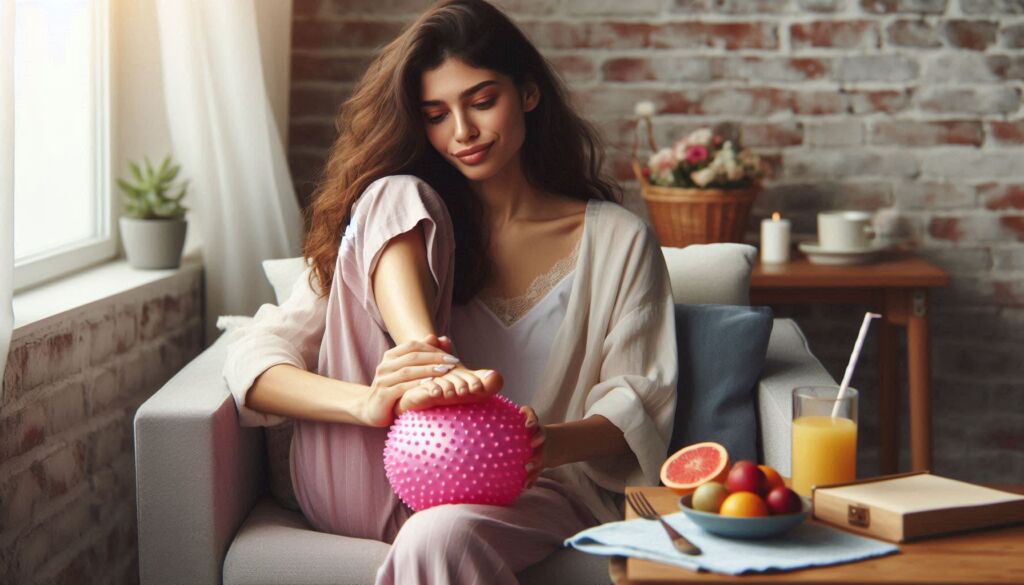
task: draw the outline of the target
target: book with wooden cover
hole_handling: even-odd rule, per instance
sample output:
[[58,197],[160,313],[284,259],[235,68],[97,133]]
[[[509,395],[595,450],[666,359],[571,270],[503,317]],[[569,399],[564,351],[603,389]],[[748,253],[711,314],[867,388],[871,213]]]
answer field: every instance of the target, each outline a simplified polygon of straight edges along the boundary
[[812,505],[814,518],[854,532],[894,542],[901,542],[941,534],[1024,522],[1024,496],[938,476],[926,471],[865,479],[849,483],[814,487],[812,491]]

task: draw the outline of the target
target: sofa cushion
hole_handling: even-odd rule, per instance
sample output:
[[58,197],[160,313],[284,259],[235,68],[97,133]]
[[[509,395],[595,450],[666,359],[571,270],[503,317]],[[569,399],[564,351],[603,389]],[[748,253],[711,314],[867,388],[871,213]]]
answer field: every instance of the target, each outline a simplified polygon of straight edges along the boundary
[[770,307],[749,307],[729,305],[677,305],[675,309],[679,370],[675,424],[669,450],[669,454],[684,446],[705,441],[719,442],[727,449],[731,460],[757,460],[757,422],[755,402],[755,387],[763,367],[773,324],[773,314]]
[[756,256],[757,249],[750,245],[734,243],[693,244],[684,248],[662,247],[669,274],[675,302],[681,304],[703,304],[748,305],[750,275]]

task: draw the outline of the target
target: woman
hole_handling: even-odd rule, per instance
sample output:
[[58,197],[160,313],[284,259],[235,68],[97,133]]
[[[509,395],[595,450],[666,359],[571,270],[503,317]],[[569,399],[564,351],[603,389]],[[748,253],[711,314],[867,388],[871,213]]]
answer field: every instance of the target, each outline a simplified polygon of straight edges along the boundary
[[[271,424],[283,416],[296,418],[292,449],[292,480],[302,511],[317,530],[394,543],[377,579],[381,583],[450,582],[515,582],[515,573],[541,560],[586,526],[621,518],[621,494],[626,484],[655,484],[671,433],[676,373],[671,291],[661,251],[644,223],[614,203],[617,188],[600,176],[601,156],[593,130],[567,106],[566,92],[543,58],[506,16],[482,0],[446,0],[431,8],[378,55],[341,113],[337,138],[313,202],[305,249],[310,287],[299,286],[281,307],[266,305],[231,345],[224,371],[244,424]],[[525,424],[535,430],[525,492],[509,508],[462,504],[436,507],[413,514],[391,491],[383,470],[382,451],[388,425],[404,410],[482,399],[500,390],[523,406]]]

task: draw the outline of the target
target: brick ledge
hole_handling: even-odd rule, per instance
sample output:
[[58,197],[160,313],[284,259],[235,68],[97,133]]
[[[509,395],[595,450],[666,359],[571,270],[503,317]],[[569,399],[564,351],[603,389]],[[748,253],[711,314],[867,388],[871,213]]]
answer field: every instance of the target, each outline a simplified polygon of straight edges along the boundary
[[140,270],[130,267],[125,259],[121,258],[15,294],[13,298],[14,320],[12,342],[46,328],[50,324],[72,317],[95,304],[109,302],[120,296],[145,293],[150,288],[157,287],[179,275],[192,271],[201,271],[203,267],[201,253],[196,251],[184,257],[180,268],[160,270]]

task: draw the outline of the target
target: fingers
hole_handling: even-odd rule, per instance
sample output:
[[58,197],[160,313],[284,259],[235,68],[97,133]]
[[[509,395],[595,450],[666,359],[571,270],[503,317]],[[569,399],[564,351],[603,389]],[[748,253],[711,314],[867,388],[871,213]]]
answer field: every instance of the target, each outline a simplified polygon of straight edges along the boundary
[[529,428],[533,428],[537,426],[538,417],[532,407],[528,406],[523,406],[518,410],[524,415],[524,419],[525,426]]
[[[397,373],[406,368],[413,366],[428,366],[435,369],[428,373],[421,374],[424,370],[411,370],[400,374],[398,378],[392,381],[395,383],[407,380],[410,375],[420,377],[434,376],[446,373],[461,362],[458,358],[435,348],[431,351],[421,351],[409,344],[419,342],[410,342],[388,350],[377,367],[376,378]],[[394,352],[399,348],[406,353]]]
[[444,353],[439,347],[419,340],[410,340],[397,345],[385,351],[384,358],[389,359],[396,359],[411,352]]
[[411,366],[402,368],[392,373],[381,377],[382,382],[388,385],[396,385],[401,383],[435,377],[444,375],[450,372],[455,365],[448,364],[438,364],[436,365],[431,365]]
[[534,435],[531,440],[532,454],[525,464],[527,474],[524,480],[524,489],[527,489],[535,483],[544,467],[545,454],[544,453],[544,433],[541,427]]
[[439,338],[440,343],[439,347],[444,351],[450,354],[453,353],[453,345],[450,339],[446,336],[441,336],[443,337]]
[[438,337],[432,333],[424,338],[424,342],[441,350],[447,353],[452,353],[452,344],[450,339],[446,336],[442,336]]

